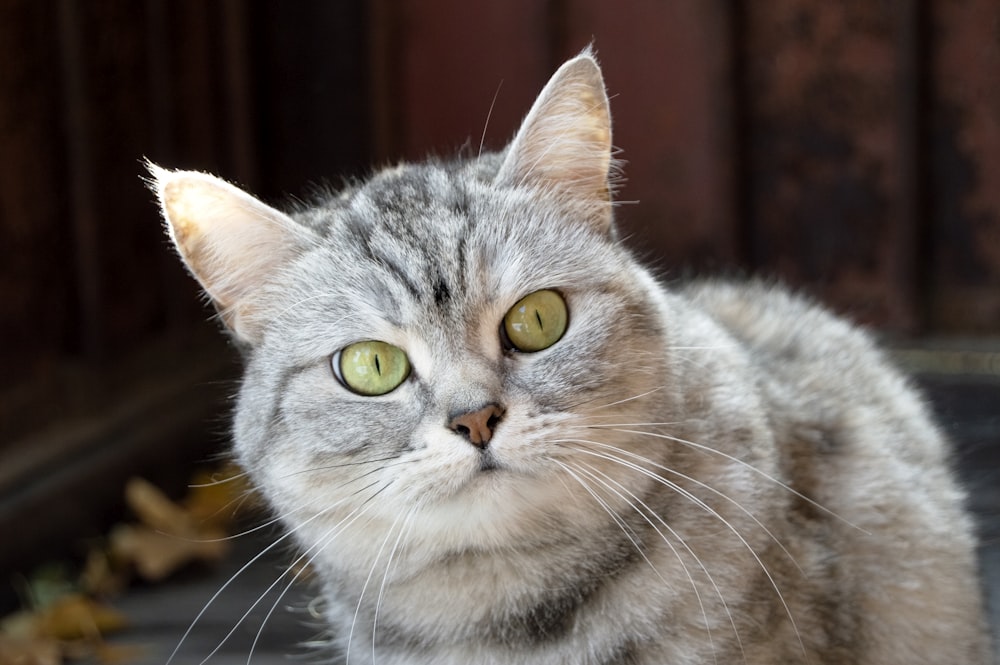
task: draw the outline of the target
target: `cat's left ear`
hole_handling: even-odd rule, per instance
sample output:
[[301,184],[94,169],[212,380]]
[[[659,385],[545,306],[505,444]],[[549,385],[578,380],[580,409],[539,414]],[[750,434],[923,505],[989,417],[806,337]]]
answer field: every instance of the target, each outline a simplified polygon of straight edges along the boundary
[[613,166],[611,155],[611,121],[608,101],[600,68],[589,49],[563,64],[551,78],[535,102],[509,146],[496,178],[498,184],[506,186],[532,185],[560,190],[578,201],[593,205],[592,223],[602,232],[609,232],[612,222],[610,177]]

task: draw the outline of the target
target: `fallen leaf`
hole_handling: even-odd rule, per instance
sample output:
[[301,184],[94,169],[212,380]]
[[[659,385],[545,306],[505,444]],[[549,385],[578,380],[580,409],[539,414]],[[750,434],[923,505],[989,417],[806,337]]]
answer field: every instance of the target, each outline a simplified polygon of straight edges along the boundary
[[228,550],[228,542],[224,531],[201,520],[183,506],[172,501],[154,485],[140,478],[132,478],[126,486],[126,499],[130,507],[141,519],[143,525],[118,525],[109,536],[109,551],[113,560],[133,565],[140,575],[148,581],[159,581],[192,561],[215,561],[222,558]]
[[78,584],[82,590],[96,597],[108,597],[118,595],[127,586],[129,575],[124,567],[114,565],[108,552],[104,547],[93,547],[89,551],[82,571],[79,576]]
[[4,665],[60,665],[62,661],[62,650],[58,641],[53,639],[25,638],[12,637],[0,634],[0,662]]
[[212,531],[204,532],[196,537],[186,538],[163,533],[139,526],[120,525],[112,531],[109,542],[111,553],[117,560],[131,563],[145,580],[154,582],[162,580],[183,566],[194,561],[216,561],[222,558],[228,550],[228,542],[222,532]]
[[58,665],[68,658],[86,658],[96,653],[105,635],[120,630],[126,623],[124,616],[115,610],[81,594],[71,593],[51,602],[48,606],[30,610],[24,610],[5,617],[0,624],[0,665]]
[[80,594],[70,594],[58,600],[47,607],[35,612],[34,633],[36,637],[52,637],[60,640],[95,639],[121,629],[127,624],[124,615],[110,607]]
[[255,491],[246,479],[246,473],[239,467],[231,462],[218,471],[202,470],[197,472],[192,479],[189,492],[182,504],[197,522],[207,526],[226,527],[233,522],[238,511],[257,509],[260,505],[260,500]]
[[160,490],[156,486],[141,478],[132,478],[126,483],[125,494],[126,501],[131,509],[138,515],[142,522],[155,530],[178,536],[188,536],[195,535],[198,529],[190,513],[180,506],[172,501]]

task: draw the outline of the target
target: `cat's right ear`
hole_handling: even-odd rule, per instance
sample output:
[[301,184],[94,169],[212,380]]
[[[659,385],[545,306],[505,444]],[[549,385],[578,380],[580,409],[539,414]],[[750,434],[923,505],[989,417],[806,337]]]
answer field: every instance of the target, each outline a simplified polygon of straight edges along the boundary
[[591,212],[586,215],[598,230],[608,233],[612,222],[611,201],[612,177],[616,168],[612,155],[610,111],[601,71],[589,48],[561,66],[544,87],[509,146],[496,178],[497,183],[504,186],[535,186],[560,192],[589,207]]
[[212,300],[225,324],[242,340],[254,344],[262,334],[262,315],[265,305],[261,299],[261,289],[278,271],[308,245],[309,232],[286,215],[230,184],[212,175],[191,171],[170,171],[147,161],[152,178],[148,184],[158,198],[168,234],[186,266]]

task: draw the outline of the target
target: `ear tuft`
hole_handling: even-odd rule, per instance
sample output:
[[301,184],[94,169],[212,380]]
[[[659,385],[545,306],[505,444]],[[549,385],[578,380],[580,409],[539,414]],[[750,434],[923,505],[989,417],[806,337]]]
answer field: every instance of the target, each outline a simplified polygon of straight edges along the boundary
[[613,166],[611,156],[611,121],[608,101],[600,69],[589,48],[561,66],[543,89],[508,148],[505,158],[496,178],[496,183],[507,186],[539,186],[560,189],[581,200],[607,204],[607,223],[610,224],[610,177]]
[[285,214],[267,205],[236,187],[212,175],[193,171],[170,171],[147,161],[147,167],[152,177],[149,185],[158,198],[168,234],[187,267],[213,301],[226,325],[241,339],[252,343],[259,340],[261,304],[259,297],[261,288],[271,280],[280,269],[308,246],[309,232]]

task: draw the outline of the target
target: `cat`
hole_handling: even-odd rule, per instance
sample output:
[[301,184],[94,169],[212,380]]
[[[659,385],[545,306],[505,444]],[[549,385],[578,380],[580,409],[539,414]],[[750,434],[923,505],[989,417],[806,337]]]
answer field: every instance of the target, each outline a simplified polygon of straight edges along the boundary
[[767,282],[707,281],[667,288],[642,267],[617,237],[612,210],[619,165],[612,157],[610,111],[601,71],[589,48],[555,72],[505,150],[473,157],[394,166],[290,213],[278,211],[215,176],[148,165],[170,238],[246,357],[233,428],[235,455],[297,542],[320,583],[319,602],[333,637],[321,655],[334,662],[397,664],[864,664],[981,664],[990,658],[970,517],[949,464],[946,442],[908,382],[887,363],[868,335],[802,297]]

